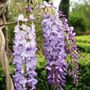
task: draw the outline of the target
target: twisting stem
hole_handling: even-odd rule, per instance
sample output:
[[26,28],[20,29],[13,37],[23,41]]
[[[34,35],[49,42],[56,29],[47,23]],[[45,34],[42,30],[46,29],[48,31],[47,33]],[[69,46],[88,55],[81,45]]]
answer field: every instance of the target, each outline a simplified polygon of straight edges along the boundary
[[10,24],[15,24],[17,22],[13,21],[15,22],[11,22],[0,24],[0,28],[2,26],[12,25]]
[[[9,27],[5,26],[6,32],[6,50],[8,50],[8,28]],[[6,24],[6,20],[5,13],[3,13],[3,20],[4,24]]]

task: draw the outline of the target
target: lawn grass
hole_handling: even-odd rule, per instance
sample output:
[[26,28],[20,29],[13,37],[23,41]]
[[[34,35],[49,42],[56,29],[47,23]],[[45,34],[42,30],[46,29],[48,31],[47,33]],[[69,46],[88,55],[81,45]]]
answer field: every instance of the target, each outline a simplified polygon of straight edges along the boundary
[[90,35],[84,35],[82,36],[76,36],[76,38],[75,38],[77,42],[90,43]]
[[90,35],[85,35],[81,36],[76,36],[75,40],[76,38],[76,43],[79,49],[80,50],[84,52],[89,52],[90,54]]

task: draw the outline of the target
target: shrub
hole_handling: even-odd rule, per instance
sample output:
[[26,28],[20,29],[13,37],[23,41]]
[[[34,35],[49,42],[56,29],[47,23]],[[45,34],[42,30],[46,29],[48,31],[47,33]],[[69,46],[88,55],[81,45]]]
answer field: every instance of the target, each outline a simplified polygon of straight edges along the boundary
[[90,43],[87,43],[77,42],[77,45],[79,49],[83,51],[90,52]]
[[45,58],[42,54],[38,54],[40,55],[37,55],[38,59],[37,69],[36,70],[38,74],[37,77],[38,82],[36,86],[37,88],[37,90],[51,90],[49,84],[48,86],[47,78],[47,74],[45,68],[46,62]]
[[78,14],[76,15],[71,15],[69,21],[70,21],[70,25],[74,26],[75,30],[77,34],[80,34],[80,32],[85,32],[86,30],[86,26],[84,18]]
[[79,84],[75,89],[75,86],[71,83],[72,77],[71,79],[69,78],[70,79],[66,78],[68,79],[67,83],[66,88],[65,90],[90,90],[90,53],[81,53],[80,56],[81,56],[79,60],[79,69],[80,67],[79,74]]
[[6,82],[4,81],[6,81],[5,76],[5,72],[4,74],[2,67],[1,69],[1,64],[0,66],[0,90],[6,90],[6,84],[5,86]]
[[[74,26],[77,33],[77,34],[84,34],[85,31],[86,32],[90,32],[89,28],[90,30],[90,24],[89,26],[90,20],[90,6],[87,2],[86,4],[82,5],[75,4],[75,6],[74,4],[75,8],[73,8],[72,12],[70,12],[70,14],[69,18],[70,24]],[[85,33],[87,34],[89,33]],[[82,33],[82,32],[83,32],[83,33]]]
[[77,42],[88,43],[90,43],[90,35],[86,35],[88,36],[85,35],[83,36],[78,36],[75,38]]
[[84,51],[89,52],[90,52],[90,36],[89,35],[87,36],[83,35],[85,36],[78,36],[75,38],[77,42],[77,45],[80,50],[86,52]]

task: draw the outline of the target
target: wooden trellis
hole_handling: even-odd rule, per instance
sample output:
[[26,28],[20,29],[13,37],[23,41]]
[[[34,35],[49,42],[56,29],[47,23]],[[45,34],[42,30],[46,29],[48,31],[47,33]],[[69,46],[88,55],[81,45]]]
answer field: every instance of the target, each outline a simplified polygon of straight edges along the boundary
[[[8,30],[7,26],[5,25],[7,22],[7,9],[8,3],[7,5],[7,0],[0,0],[0,62],[5,73],[6,77],[6,86],[7,90],[14,90],[14,88],[12,80],[10,75],[9,64],[8,58],[5,50],[5,41],[6,41],[8,40],[5,40],[4,33],[3,35],[2,29],[5,28],[3,29]],[[8,46],[7,44],[6,48]],[[7,38],[7,36],[5,37]],[[6,26],[3,26],[4,25]],[[8,35],[8,34],[7,33],[7,35]]]

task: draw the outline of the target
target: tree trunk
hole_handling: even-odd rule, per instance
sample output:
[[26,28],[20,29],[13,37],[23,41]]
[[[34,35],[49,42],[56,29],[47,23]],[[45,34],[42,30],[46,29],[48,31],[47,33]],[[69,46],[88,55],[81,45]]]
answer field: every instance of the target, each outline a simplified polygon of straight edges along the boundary
[[61,2],[59,6],[59,10],[61,10],[64,14],[64,16],[65,14],[68,19],[69,14],[69,0],[61,0]]
[[51,0],[42,0],[48,2]]

